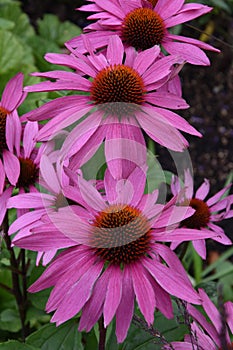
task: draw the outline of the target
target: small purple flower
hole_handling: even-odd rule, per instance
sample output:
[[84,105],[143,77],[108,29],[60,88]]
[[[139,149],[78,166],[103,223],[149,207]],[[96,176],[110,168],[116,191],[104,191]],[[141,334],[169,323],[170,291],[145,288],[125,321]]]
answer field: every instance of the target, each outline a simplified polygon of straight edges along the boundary
[[[179,199],[181,206],[182,204],[189,205],[195,209],[195,213],[188,218],[182,221],[181,225],[187,233],[189,232],[193,245],[198,254],[204,259],[206,258],[206,249],[205,240],[199,239],[192,240],[194,235],[196,239],[200,233],[209,232],[211,236],[209,238],[226,245],[231,245],[232,243],[230,239],[225,234],[222,228],[215,224],[216,223],[233,216],[233,210],[230,210],[233,202],[233,195],[225,195],[231,186],[231,184],[225,187],[213,196],[206,200],[208,194],[210,189],[210,183],[206,178],[202,185],[197,190],[195,194],[193,191],[193,180],[189,170],[185,171],[184,186],[184,195]],[[175,195],[179,193],[181,189],[181,185],[178,177],[174,177],[171,187],[173,195]],[[170,247],[174,249],[181,243],[179,242],[173,242]]]

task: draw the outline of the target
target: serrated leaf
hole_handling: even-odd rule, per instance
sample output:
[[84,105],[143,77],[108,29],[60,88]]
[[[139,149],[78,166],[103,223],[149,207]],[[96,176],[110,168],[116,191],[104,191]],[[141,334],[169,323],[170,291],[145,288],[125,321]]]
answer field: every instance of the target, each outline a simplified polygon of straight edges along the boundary
[[77,350],[75,349],[84,350],[82,343],[81,334],[77,329],[78,325],[76,320],[71,320],[57,327],[53,324],[46,325],[36,332],[30,335],[26,340],[26,344],[32,345],[42,350]]
[[59,35],[57,39],[57,42],[61,47],[64,46],[64,42],[65,42],[74,37],[79,36],[82,32],[81,28],[80,28],[74,24],[68,21],[62,22],[59,28]]
[[25,38],[34,35],[34,30],[32,26],[30,24],[28,16],[22,11],[20,7],[20,3],[15,1],[7,2],[5,0],[1,6],[1,17],[14,23],[14,27],[12,28],[12,32],[17,35],[21,38]]
[[65,42],[71,38],[77,36],[81,34],[82,30],[74,24],[69,21],[61,22],[59,20],[57,16],[52,14],[45,14],[41,20],[38,20],[38,27],[39,35],[43,38],[47,40],[51,41],[57,44],[58,46],[63,47]]
[[24,50],[22,45],[21,45],[17,39],[17,37],[13,34],[7,31],[0,30],[0,62],[1,72],[2,74],[6,72],[14,67],[20,67],[20,63],[22,62],[24,54]]
[[38,350],[40,349],[33,346],[27,345],[27,344],[11,340],[13,341],[10,341],[3,343],[0,344],[0,349],[3,350],[34,350]]

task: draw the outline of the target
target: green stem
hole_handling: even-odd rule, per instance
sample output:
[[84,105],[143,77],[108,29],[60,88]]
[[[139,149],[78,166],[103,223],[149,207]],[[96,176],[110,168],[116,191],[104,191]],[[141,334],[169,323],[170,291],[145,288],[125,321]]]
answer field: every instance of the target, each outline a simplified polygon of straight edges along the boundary
[[104,327],[104,323],[103,316],[102,316],[99,321],[98,324],[99,322],[99,350],[105,350],[106,334],[107,330],[108,329]]
[[195,250],[193,247],[193,260],[194,272],[194,276],[196,284],[197,286],[201,281],[202,267],[203,261],[202,263],[202,259],[199,255]]
[[[24,342],[26,337],[29,333],[28,325],[25,324],[26,316],[26,280],[25,257],[25,253],[22,254],[21,261],[17,261],[13,247],[11,245],[11,240],[8,234],[9,227],[8,216],[8,211],[5,216],[2,224],[2,228],[4,233],[4,239],[6,243],[6,246],[9,252],[10,256],[10,261],[12,269],[11,271],[12,279],[12,291],[15,297],[19,312],[22,330],[22,339]],[[21,274],[23,277],[23,293],[20,287],[20,282],[19,278]],[[19,268],[22,261],[22,269]],[[23,263],[22,256],[24,261]]]
[[182,261],[187,251],[189,244],[189,242],[187,241],[183,243],[181,252],[179,256],[179,259]]

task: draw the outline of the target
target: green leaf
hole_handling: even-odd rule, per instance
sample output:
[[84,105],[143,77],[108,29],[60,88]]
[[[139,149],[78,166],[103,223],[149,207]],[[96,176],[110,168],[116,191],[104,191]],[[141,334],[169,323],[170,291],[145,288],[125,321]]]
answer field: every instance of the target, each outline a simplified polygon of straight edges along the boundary
[[11,340],[13,341],[10,341],[3,343],[0,344],[0,350],[32,350],[38,350],[40,349],[33,346],[27,345],[27,344]]
[[17,311],[13,309],[6,309],[0,313],[0,329],[5,330],[7,330],[11,332],[16,332],[20,330],[21,328],[21,324],[18,311]]
[[43,18],[44,19],[39,20],[38,23],[38,30],[41,37],[47,40],[54,42],[59,46],[62,47],[64,46],[64,42],[68,40],[72,37],[73,37],[77,36],[81,34],[82,30],[74,24],[68,21],[61,23],[56,15],[49,14],[45,14]]
[[14,27],[12,28],[11,28],[13,33],[17,35],[21,38],[26,38],[31,36],[34,35],[34,30],[32,26],[30,24],[28,16],[23,12],[22,11],[20,7],[20,2],[12,1],[9,2],[5,1],[1,4],[1,8],[0,15],[3,19],[10,21],[14,23]]
[[6,30],[10,30],[14,28],[15,25],[14,22],[11,21],[3,18],[0,18],[0,29]]
[[68,21],[66,21],[60,25],[59,30],[59,35],[57,39],[57,42],[61,47],[64,46],[64,42],[65,42],[76,36],[78,36],[82,33],[82,29],[77,26],[74,24]]
[[65,69],[65,68],[55,65],[51,64],[44,59],[44,55],[48,52],[59,53],[60,49],[57,44],[49,39],[47,39],[37,36],[33,36],[28,39],[27,42],[31,47],[32,48],[35,59],[35,63],[37,67],[38,67],[40,71],[54,70],[57,66],[60,69]]
[[148,151],[147,158],[148,169],[147,172],[147,192],[150,193],[156,188],[158,188],[163,184],[169,183],[171,180],[171,176],[170,172],[166,171],[163,170],[157,158],[153,153],[149,152]]
[[[41,310],[44,310],[50,293],[52,288],[49,288],[36,293],[28,293],[28,299],[32,304],[32,305]],[[45,269],[43,266],[37,266],[32,269],[29,279],[28,283],[28,287],[29,286],[39,278]]]
[[84,350],[82,343],[81,334],[77,329],[78,325],[76,320],[71,320],[57,327],[53,324],[46,325],[36,332],[32,334],[27,338],[26,343],[37,347],[42,350],[77,350],[75,349]]
[[23,60],[24,54],[24,50],[22,45],[18,41],[16,36],[15,36],[11,33],[7,31],[0,30],[0,60],[1,74],[5,73],[6,72],[16,66],[20,68],[20,65]]

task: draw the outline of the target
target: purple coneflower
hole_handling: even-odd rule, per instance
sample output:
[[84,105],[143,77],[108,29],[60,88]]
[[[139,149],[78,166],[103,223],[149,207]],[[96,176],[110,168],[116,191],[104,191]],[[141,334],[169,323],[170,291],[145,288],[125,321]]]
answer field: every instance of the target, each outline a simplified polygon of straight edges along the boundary
[[23,102],[27,94],[23,90],[23,73],[19,73],[11,79],[6,85],[4,90],[2,96],[0,103],[0,194],[2,193],[5,187],[5,183],[6,177],[11,185],[15,186],[18,180],[19,172],[19,163],[17,158],[14,154],[13,150],[15,149],[19,152],[20,143],[21,135],[21,126],[18,114],[17,109]]
[[[160,50],[158,45],[139,53],[131,47],[125,50],[119,36],[111,36],[109,40],[109,44],[105,55],[101,53],[97,54],[91,53],[87,56],[79,54],[78,56],[63,54],[47,54],[46,59],[55,64],[62,64],[79,72],[57,71],[42,73],[35,73],[33,75],[55,79],[24,88],[27,92],[40,91],[69,90],[77,91],[76,95],[66,96],[50,101],[37,109],[26,114],[24,118],[38,121],[52,118],[46,125],[42,127],[38,135],[38,140],[46,140],[50,138],[60,130],[76,122],[80,122],[70,134],[65,148],[70,149],[74,148],[78,151],[85,146],[85,154],[89,153],[91,147],[98,147],[105,140],[105,152],[107,160],[112,157],[112,148],[116,151],[115,158],[129,159],[128,150],[132,151],[134,147],[122,147],[122,139],[145,148],[143,152],[134,151],[139,166],[144,162],[146,155],[145,143],[141,128],[154,140],[164,146],[176,151],[182,151],[189,144],[178,130],[198,136],[202,135],[178,115],[166,108],[176,109],[189,107],[185,101],[179,96],[169,91],[165,91],[164,86],[170,79],[175,77],[178,69],[173,66],[184,62],[178,58],[173,56],[159,58]],[[114,147],[107,147],[111,142],[115,143]],[[80,96],[79,92],[86,92]],[[84,120],[79,120],[85,116]]]
[[[158,194],[157,190],[149,194],[144,194],[144,190],[146,177],[143,169],[136,168],[127,179],[115,180],[107,169],[104,179],[104,191],[99,192],[91,182],[86,181],[79,175],[77,185],[63,187],[63,194],[74,204],[57,209],[48,215],[52,223],[48,225],[47,216],[43,227],[32,230],[30,248],[30,236],[17,239],[13,242],[23,248],[44,250],[56,249],[65,237],[75,242],[75,246],[64,250],[56,257],[38,280],[28,289],[31,293],[53,286],[46,308],[47,312],[55,311],[51,321],[61,324],[74,316],[82,310],[79,329],[89,331],[103,314],[105,328],[116,315],[116,333],[118,342],[124,341],[133,316],[135,298],[141,311],[149,325],[153,323],[155,307],[159,309],[168,319],[173,317],[170,294],[197,305],[201,302],[199,297],[193,288],[184,268],[175,254],[169,247],[160,243],[164,237],[166,242],[178,239],[186,240],[188,236],[185,231],[175,229],[181,219],[185,219],[193,213],[193,208],[175,205],[176,197],[165,205],[156,204]],[[59,231],[60,236],[55,233]]]
[[[230,209],[233,202],[233,195],[226,195],[226,194],[232,184],[225,187],[213,196],[206,200],[208,194],[210,189],[210,183],[206,178],[202,185],[197,190],[195,194],[193,190],[193,180],[189,171],[186,171],[184,181],[184,196],[179,200],[181,205],[183,204],[188,205],[195,209],[195,213],[191,216],[181,222],[181,226],[185,228],[190,234],[190,239],[197,253],[204,259],[206,258],[206,245],[205,240],[202,239],[193,241],[193,237],[197,238],[199,233],[209,231],[213,236],[208,237],[220,243],[227,245],[232,244],[231,240],[226,236],[223,229],[214,223],[222,221],[222,220],[233,216],[233,211]],[[181,189],[181,185],[178,178],[174,177],[171,187],[173,195],[177,195]],[[173,242],[170,247],[174,249],[181,243],[179,242]]]
[[[89,0],[90,4],[82,6],[79,10],[94,12],[88,19],[98,20],[96,22],[87,26],[84,30],[93,47],[97,49],[107,47],[109,36],[115,33],[121,37],[126,46],[132,46],[139,50],[145,50],[158,45],[169,54],[181,56],[186,61],[192,64],[199,65],[209,65],[210,63],[208,58],[202,50],[203,49],[219,52],[220,51],[209,45],[198,40],[170,33],[169,30],[177,25],[185,23],[193,19],[210,12],[213,8],[197,3],[191,3],[185,4],[183,0],[174,1],[166,0],[137,0],[133,1],[117,0],[106,1],[96,0]],[[67,42],[67,47],[77,48],[78,51],[85,52],[86,49],[81,36],[74,38]]]

